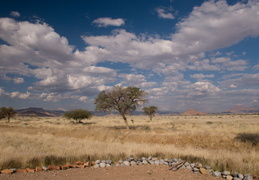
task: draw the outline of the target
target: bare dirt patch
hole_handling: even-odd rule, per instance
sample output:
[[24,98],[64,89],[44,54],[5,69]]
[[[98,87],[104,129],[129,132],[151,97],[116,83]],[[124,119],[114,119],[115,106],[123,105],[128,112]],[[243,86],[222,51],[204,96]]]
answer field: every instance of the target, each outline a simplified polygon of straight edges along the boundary
[[177,171],[169,171],[168,169],[169,167],[165,165],[156,166],[154,165],[147,165],[143,166],[135,166],[125,167],[127,166],[100,168],[71,169],[65,170],[44,172],[26,173],[18,173],[10,175],[0,175],[0,179],[3,180],[7,179],[10,180],[44,180],[48,179],[59,180],[66,180],[71,179],[84,180],[88,179],[95,180],[114,180],[118,179],[129,180],[133,179],[144,180],[167,180],[171,179],[184,180],[214,180],[219,179],[210,175],[195,174],[189,170],[180,169]]

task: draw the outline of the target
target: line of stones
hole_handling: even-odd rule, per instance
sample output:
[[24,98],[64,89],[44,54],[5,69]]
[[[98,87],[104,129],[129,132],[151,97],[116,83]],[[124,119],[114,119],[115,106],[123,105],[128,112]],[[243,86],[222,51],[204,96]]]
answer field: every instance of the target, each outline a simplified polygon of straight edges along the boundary
[[[71,168],[87,168],[85,167],[101,168],[113,166],[134,166],[151,164],[152,165],[167,165],[171,167],[178,164],[184,160],[173,158],[175,159],[160,159],[156,157],[148,156],[150,157],[143,157],[140,159],[134,158],[134,156],[130,154],[130,157],[125,159],[126,160],[120,160],[114,163],[112,160],[98,160],[90,162],[83,163],[82,161],[77,161],[73,164],[68,164],[59,166],[51,165],[40,167],[38,166],[34,169],[29,168],[21,169],[14,169],[16,168],[0,170],[0,174],[25,173],[26,172],[32,173],[42,171],[65,170]],[[259,180],[259,177],[254,176],[251,174],[244,175],[240,173],[236,172],[232,174],[228,171],[224,171],[222,172],[218,171],[214,171],[209,165],[204,166],[200,163],[193,163],[185,162],[180,168],[193,171],[193,173],[209,174],[216,177],[221,177],[228,180],[252,180],[257,179]]]
[[[102,168],[111,166],[115,165],[116,166],[127,166],[144,165],[148,164],[155,165],[167,165],[171,167],[178,164],[184,160],[173,158],[175,159],[160,159],[156,157],[149,156],[148,158],[144,157],[140,159],[136,159],[132,154],[131,156],[123,161],[121,160],[115,163],[115,164],[110,160],[96,160],[94,164],[94,168],[98,168],[100,167]],[[194,171],[192,172],[194,173],[209,174],[213,176],[220,177],[221,177],[228,180],[252,180],[258,178],[258,180],[259,180],[259,177],[254,176],[250,174],[245,175],[245,176],[240,173],[236,172],[232,174],[228,171],[218,172],[220,171],[215,171],[209,166],[208,165],[204,166],[200,163],[193,163],[185,162],[181,168]]]

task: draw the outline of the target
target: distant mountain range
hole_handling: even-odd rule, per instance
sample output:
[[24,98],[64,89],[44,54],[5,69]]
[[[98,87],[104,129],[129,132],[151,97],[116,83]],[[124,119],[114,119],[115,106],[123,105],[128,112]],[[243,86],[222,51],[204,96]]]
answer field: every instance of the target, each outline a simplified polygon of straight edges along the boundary
[[42,108],[31,107],[29,108],[20,109],[14,110],[17,112],[18,116],[34,116],[47,117],[51,117],[60,116],[64,114],[65,112],[66,111],[56,110],[46,110]]
[[240,114],[253,113],[259,113],[259,107],[248,107],[240,105],[236,105],[238,106],[235,106],[221,113],[228,113],[232,114],[231,113],[235,114],[239,114],[240,112]]
[[[33,116],[38,117],[36,116],[43,117],[52,117],[61,116],[67,111],[57,110],[46,110],[42,108],[32,107],[29,108],[19,109],[14,110],[17,112],[18,116]],[[234,107],[227,110],[218,114],[242,114],[255,113],[259,113],[259,108],[254,108],[238,105],[239,106],[234,106]],[[171,112],[167,111],[167,112],[162,111],[158,111],[157,114],[164,115],[190,115],[188,116],[195,115],[204,115],[207,113],[197,111],[193,109],[189,109],[189,110],[183,113],[175,112]],[[102,116],[110,114],[111,113],[95,111],[90,111],[96,116]],[[134,115],[143,115],[143,112],[141,111],[137,111],[132,114]],[[113,112],[112,114],[118,114],[117,112]]]
[[[57,110],[46,110],[42,108],[33,107],[29,107],[29,108],[18,109],[14,110],[17,112],[18,116],[22,116],[41,117],[52,117],[61,116],[67,111]],[[111,112],[113,113],[106,112],[94,111],[90,111],[96,116],[102,116],[110,114],[119,114],[116,112]],[[180,114],[176,112],[166,112],[160,111],[156,113],[159,114],[169,114],[167,115],[174,114]],[[132,114],[134,115],[143,115],[144,113],[140,111],[137,111]]]

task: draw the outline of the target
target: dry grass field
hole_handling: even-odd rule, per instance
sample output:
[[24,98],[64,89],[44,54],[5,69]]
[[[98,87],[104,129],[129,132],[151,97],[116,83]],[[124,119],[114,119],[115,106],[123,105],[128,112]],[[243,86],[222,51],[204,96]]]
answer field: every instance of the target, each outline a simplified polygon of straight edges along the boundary
[[211,166],[216,170],[227,170],[234,172],[259,174],[259,115],[215,115],[193,116],[172,116],[166,115],[156,116],[152,122],[145,116],[129,116],[128,119],[133,128],[129,130],[124,129],[124,122],[120,116],[110,115],[109,116],[95,117],[89,120],[85,120],[80,124],[76,124],[60,117],[56,118],[22,117],[13,118],[10,123],[6,123],[4,120],[0,121],[0,169],[6,168],[25,167],[34,167],[38,165],[42,165],[55,164],[59,165],[78,160],[86,161],[100,159],[107,159],[118,160],[127,157],[132,154],[138,157],[151,155],[163,158],[181,158],[193,162],[200,162]]

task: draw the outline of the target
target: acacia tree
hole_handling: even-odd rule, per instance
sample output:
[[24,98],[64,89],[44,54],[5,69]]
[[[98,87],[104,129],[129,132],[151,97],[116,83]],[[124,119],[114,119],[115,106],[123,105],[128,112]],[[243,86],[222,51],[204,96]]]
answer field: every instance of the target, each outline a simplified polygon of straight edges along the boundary
[[143,109],[142,109],[146,115],[148,115],[150,119],[151,122],[152,120],[152,119],[155,115],[155,114],[158,109],[158,107],[156,106],[149,106],[147,107],[143,107]]
[[126,87],[126,88],[119,86],[115,86],[110,90],[106,91],[102,91],[95,100],[96,108],[96,110],[107,112],[108,111],[118,111],[119,113],[122,117],[126,125],[126,128],[129,129],[129,125],[127,120],[126,115],[130,114],[139,106],[147,100],[145,99],[146,93],[142,90],[139,89],[141,88],[133,87]]
[[2,112],[0,107],[0,120],[6,117],[4,115]]
[[6,108],[8,107],[1,107],[0,110],[0,119],[7,118],[7,122],[9,123],[11,118],[13,118],[16,114],[16,113],[12,107]]
[[92,117],[92,113],[90,111],[81,109],[77,109],[64,113],[64,115],[63,116],[68,119],[72,119],[75,120],[76,123],[81,123],[83,119],[90,119]]

